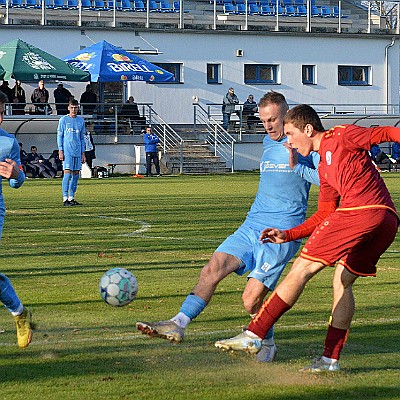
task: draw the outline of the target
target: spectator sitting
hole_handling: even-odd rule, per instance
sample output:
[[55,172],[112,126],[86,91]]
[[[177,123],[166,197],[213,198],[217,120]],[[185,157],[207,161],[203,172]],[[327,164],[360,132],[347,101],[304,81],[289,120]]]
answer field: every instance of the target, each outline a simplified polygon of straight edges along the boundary
[[93,92],[92,87],[89,83],[86,87],[86,91],[81,94],[80,101],[81,105],[83,114],[93,114],[97,105],[97,95]]
[[31,151],[32,152],[27,155],[28,161],[29,164],[35,166],[37,169],[37,176],[39,177],[48,178],[52,178],[56,175],[56,171],[52,168],[51,164],[50,164],[46,161],[42,155],[37,153],[37,147],[35,146],[31,146]]
[[393,141],[391,153],[392,158],[397,162],[395,163],[400,163],[400,143],[394,142]]
[[247,99],[246,101],[243,105],[242,118],[243,116],[243,122],[248,124],[247,125],[249,130],[253,128],[256,123],[260,122],[260,119],[254,115],[258,110],[257,104],[254,100],[254,96],[250,94]]
[[380,145],[373,145],[370,151],[372,159],[376,164],[388,164],[391,162],[388,155],[381,150],[379,146]]
[[133,96],[130,96],[127,101],[122,107],[119,115],[122,117],[126,117],[130,122],[131,127],[132,127],[132,123],[134,124],[139,122],[141,126],[141,130],[145,129],[146,125],[146,119],[145,117],[141,117],[140,114],[137,103],[135,103],[134,98]]
[[36,104],[36,108],[35,113],[38,115],[50,115],[52,114],[52,110],[51,106],[47,103],[45,97],[41,97],[39,101],[41,101],[40,102]]
[[61,161],[59,158],[59,153],[58,149],[55,149],[51,154],[48,159],[48,162],[51,166],[54,171],[56,171],[56,177],[61,176],[62,176],[63,170],[63,166]]

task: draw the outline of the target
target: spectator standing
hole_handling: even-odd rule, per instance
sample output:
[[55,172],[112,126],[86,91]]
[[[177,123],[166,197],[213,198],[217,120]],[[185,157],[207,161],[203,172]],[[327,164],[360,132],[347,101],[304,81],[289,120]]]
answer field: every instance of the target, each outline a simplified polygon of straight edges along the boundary
[[26,96],[25,91],[21,85],[21,81],[16,79],[16,83],[12,90],[12,105],[13,115],[25,115],[25,111],[24,111],[26,104]]
[[[14,135],[10,135],[2,129],[0,129],[0,239],[4,223],[5,215],[5,207],[4,198],[2,192],[2,185],[3,179],[7,179],[9,183],[10,187],[17,189],[25,182],[25,175],[22,170],[19,155],[20,149]],[[18,346],[25,349],[30,343],[32,339],[32,314],[27,308],[23,306],[8,277],[4,274],[0,274],[0,300],[13,316],[16,323]],[[5,94],[0,93],[0,124],[3,122],[4,106],[8,99]]]
[[93,166],[93,160],[96,159],[95,148],[95,146],[91,132],[93,128],[93,124],[87,124],[85,132],[84,141],[85,139],[85,156],[86,162],[90,169],[92,170]]
[[252,129],[253,125],[258,122],[260,122],[259,118],[255,116],[255,114],[258,110],[257,104],[254,100],[254,96],[250,94],[247,99],[243,105],[242,118],[243,116],[243,122],[247,123],[248,129]]
[[80,101],[83,113],[83,114],[87,114],[92,115],[94,112],[97,105],[97,95],[93,92],[92,85],[88,84],[85,91],[81,94]]
[[7,97],[7,103],[12,103],[13,101],[13,94],[12,90],[9,86],[9,82],[5,80],[4,80],[2,84],[1,86],[0,84],[0,91],[4,93]]
[[153,176],[151,171],[152,163],[153,162],[155,166],[157,176],[160,176],[160,168],[157,148],[157,144],[161,141],[160,140],[157,135],[152,133],[152,128],[147,126],[144,136],[144,141],[146,157],[146,176]]
[[222,111],[223,117],[223,127],[226,131],[227,130],[229,126],[231,115],[231,114],[235,112],[235,108],[236,104],[239,104],[239,100],[235,93],[234,94],[234,90],[231,86],[223,99]]
[[59,121],[57,132],[57,141],[59,152],[59,158],[63,163],[63,169],[64,173],[62,181],[63,206],[75,206],[82,204],[75,200],[75,195],[78,185],[79,175],[82,165],[85,161],[85,143],[84,136],[86,131],[84,119],[78,115],[79,109],[79,105],[77,100],[71,99],[68,106],[69,114],[61,117]]
[[38,87],[34,90],[31,96],[31,101],[35,107],[35,112],[38,114],[43,114],[47,113],[42,111],[48,109],[46,108],[49,108],[44,105],[50,106],[48,105],[49,97],[49,93],[47,89],[46,90],[44,82],[45,81],[41,80],[38,83]]
[[308,155],[311,151],[318,151],[321,157],[319,167],[320,187],[317,212],[300,225],[287,230],[267,228],[261,232],[260,241],[269,245],[271,243],[280,244],[310,236],[289,272],[270,297],[263,305],[246,330],[235,338],[218,341],[215,346],[226,349],[256,352],[261,348],[261,338],[280,317],[294,306],[310,279],[326,267],[336,265],[333,280],[333,304],[322,356],[317,358],[304,370],[313,372],[330,371],[338,371],[340,354],[347,341],[350,326],[355,310],[355,302],[352,288],[355,281],[360,277],[376,276],[376,265],[382,255],[395,239],[399,223],[395,206],[386,185],[373,164],[367,152],[374,144],[390,141],[400,141],[400,128],[382,126],[367,128],[354,125],[338,125],[325,132],[317,113],[312,107],[303,104],[293,108],[285,115],[284,124],[288,142],[304,156]]
[[57,115],[67,115],[68,113],[68,104],[70,100],[73,96],[69,90],[65,88],[64,87],[62,83],[59,83],[53,93],[54,94],[55,106],[57,111]]

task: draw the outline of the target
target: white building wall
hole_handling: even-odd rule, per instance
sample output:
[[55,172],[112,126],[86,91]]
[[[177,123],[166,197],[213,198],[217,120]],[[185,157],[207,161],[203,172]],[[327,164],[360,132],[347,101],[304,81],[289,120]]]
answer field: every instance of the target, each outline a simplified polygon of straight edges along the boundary
[[[178,32],[146,31],[139,34],[163,53],[157,56],[145,55],[141,56],[151,62],[183,63],[183,84],[150,84],[135,82],[128,83],[128,95],[133,95],[137,102],[153,103],[155,109],[167,123],[193,123],[192,97],[196,95],[201,103],[221,103],[223,96],[232,85],[242,103],[251,92],[258,100],[266,91],[275,90],[284,93],[289,103],[328,104],[385,104],[387,96],[390,104],[399,104],[399,43],[388,49],[389,59],[389,79],[386,83],[385,49],[391,42],[391,37],[386,35],[304,34],[253,32],[200,32],[186,31]],[[1,43],[5,43],[18,37],[61,58],[73,53],[82,46],[90,46],[94,42],[105,40],[129,50],[135,47],[150,48],[134,31],[125,30],[85,28],[84,32],[86,36],[81,34],[81,28],[71,28],[3,26],[0,29],[2,37]],[[244,85],[243,68],[244,63],[269,63],[279,65],[280,75],[280,85]],[[337,65],[363,65],[371,67],[372,86],[339,86],[337,82]],[[206,83],[206,63],[220,63],[222,67],[222,85],[211,85]],[[316,65],[316,85],[302,85],[301,80],[301,68],[303,64]],[[85,83],[71,83],[66,85],[78,99],[85,86]],[[35,85],[24,84],[29,98]],[[236,49],[243,49],[243,57],[236,57]],[[51,94],[56,84],[47,84]]]

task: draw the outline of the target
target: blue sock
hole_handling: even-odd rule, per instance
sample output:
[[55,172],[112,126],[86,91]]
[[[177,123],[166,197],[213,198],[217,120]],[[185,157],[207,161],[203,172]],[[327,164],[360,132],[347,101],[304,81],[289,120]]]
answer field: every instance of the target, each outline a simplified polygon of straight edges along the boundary
[[62,193],[63,197],[68,197],[69,183],[71,178],[71,174],[69,173],[64,173],[64,175],[62,181]]
[[79,174],[74,174],[73,173],[72,178],[70,181],[69,188],[69,192],[71,197],[74,198],[74,196],[76,192],[78,184],[79,176]]
[[180,311],[190,318],[192,320],[198,316],[204,309],[206,306],[206,302],[200,297],[193,294],[189,294],[182,304]]
[[265,337],[265,339],[273,339],[274,335],[274,326],[272,326],[267,333]]
[[10,312],[16,312],[20,308],[21,304],[20,300],[17,295],[8,277],[0,273],[0,300]]

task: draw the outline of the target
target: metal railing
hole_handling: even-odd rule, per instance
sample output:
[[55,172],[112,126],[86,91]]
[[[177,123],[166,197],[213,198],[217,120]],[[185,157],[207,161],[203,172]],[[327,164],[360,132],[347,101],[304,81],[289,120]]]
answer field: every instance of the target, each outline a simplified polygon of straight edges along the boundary
[[222,127],[220,123],[210,114],[209,110],[205,109],[200,103],[193,103],[194,109],[194,122],[193,131],[209,145],[215,155],[221,158],[231,170],[231,172],[234,172],[234,160],[235,156],[234,151],[234,146],[236,141],[234,137]]

